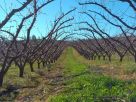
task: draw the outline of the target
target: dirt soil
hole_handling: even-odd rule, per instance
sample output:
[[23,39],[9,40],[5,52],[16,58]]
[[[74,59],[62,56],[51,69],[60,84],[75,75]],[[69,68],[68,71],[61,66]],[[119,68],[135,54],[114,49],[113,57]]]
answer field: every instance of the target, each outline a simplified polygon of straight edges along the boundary
[[56,66],[58,67],[54,68],[48,72],[44,73],[42,82],[36,87],[34,88],[30,88],[20,89],[19,92],[20,90],[19,94],[16,99],[15,102],[48,102],[48,97],[51,95],[53,95],[61,91],[62,91],[65,86],[63,74],[63,68],[60,66]]

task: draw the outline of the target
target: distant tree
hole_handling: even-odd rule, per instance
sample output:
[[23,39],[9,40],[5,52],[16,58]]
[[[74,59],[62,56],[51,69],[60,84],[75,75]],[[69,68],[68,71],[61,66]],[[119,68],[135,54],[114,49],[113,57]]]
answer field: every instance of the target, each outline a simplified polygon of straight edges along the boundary
[[31,39],[33,40],[37,40],[37,37],[34,35],[33,34]]

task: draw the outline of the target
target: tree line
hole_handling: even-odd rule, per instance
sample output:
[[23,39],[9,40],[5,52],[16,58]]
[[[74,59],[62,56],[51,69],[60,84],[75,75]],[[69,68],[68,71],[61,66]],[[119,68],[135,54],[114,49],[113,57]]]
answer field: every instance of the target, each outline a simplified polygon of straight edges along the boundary
[[[94,6],[94,8],[99,8],[104,11],[103,12],[98,10],[90,9],[80,12],[83,16],[84,15],[90,19],[87,21],[84,20],[84,21],[79,22],[80,26],[78,30],[75,31],[83,31],[83,33],[78,34],[87,38],[85,39],[81,39],[77,41],[73,41],[72,46],[82,55],[88,59],[90,59],[95,60],[96,58],[105,60],[107,57],[110,62],[112,59],[112,55],[113,57],[116,53],[118,55],[120,63],[121,62],[122,62],[124,58],[128,53],[133,57],[135,62],[136,62],[136,38],[135,34],[136,28],[136,22],[130,23],[133,18],[135,22],[136,21],[136,17],[134,17],[128,16],[127,19],[128,21],[125,20],[119,16],[110,9],[100,2],[97,2],[89,1],[87,2],[79,2],[79,5],[84,6]],[[136,5],[135,7],[136,1],[134,0],[119,0],[122,5],[127,4],[129,5],[129,7],[134,14],[136,14]],[[110,25],[117,30],[121,33],[114,36],[105,29],[105,28]],[[98,18],[98,16],[101,21],[106,22],[107,26],[103,26],[103,28],[99,22]]]
[[[31,71],[33,72],[35,66],[32,64],[37,63],[39,69],[41,68],[41,64],[44,66],[49,65],[57,60],[65,48],[66,44],[65,40],[69,38],[69,36],[62,37],[63,34],[70,33],[63,30],[66,28],[68,28],[72,26],[71,21],[73,21],[74,17],[67,17],[70,13],[74,11],[76,8],[70,10],[64,13],[60,13],[60,14],[54,21],[50,29],[46,35],[39,39],[34,39],[36,38],[31,39],[32,33],[32,29],[33,29],[41,9],[55,1],[56,0],[48,0],[38,4],[38,0],[25,0],[27,1],[23,2],[19,8],[12,9],[0,23],[0,34],[1,32],[0,39],[0,86],[2,86],[4,77],[10,68],[12,64],[15,64],[19,69],[19,77],[23,77],[26,64],[28,63],[30,66]],[[14,33],[7,29],[5,29],[6,24],[12,22],[11,18],[14,16],[18,15],[20,13],[24,11],[22,10],[26,10],[29,12],[25,15],[21,15],[20,20],[18,25],[16,25],[16,30]],[[21,36],[23,29],[25,29],[25,38]],[[8,37],[4,36],[3,35],[8,35]],[[26,23],[28,20],[29,24]],[[60,39],[61,37],[61,40],[57,40]]]

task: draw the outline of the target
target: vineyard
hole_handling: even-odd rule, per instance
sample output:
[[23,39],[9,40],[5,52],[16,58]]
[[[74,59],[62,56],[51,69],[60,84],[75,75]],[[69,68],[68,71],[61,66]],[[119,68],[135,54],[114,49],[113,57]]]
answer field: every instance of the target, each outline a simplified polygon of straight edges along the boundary
[[62,0],[19,0],[11,1],[1,0],[0,5],[0,13],[1,11],[0,20],[0,102],[136,102],[136,1],[134,0],[85,0],[73,0],[73,2]]

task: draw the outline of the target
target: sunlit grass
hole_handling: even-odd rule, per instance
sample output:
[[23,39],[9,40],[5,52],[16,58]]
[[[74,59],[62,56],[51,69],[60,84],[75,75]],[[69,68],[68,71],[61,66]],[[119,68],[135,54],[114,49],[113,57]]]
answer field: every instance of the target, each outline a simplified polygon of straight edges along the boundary
[[[136,65],[134,61],[132,60],[129,61],[129,57],[128,59],[126,58],[121,64],[118,60],[114,59],[110,62],[106,60],[104,61],[102,60],[98,60],[98,59],[94,61],[90,60],[86,60],[84,57],[79,55],[76,50],[70,47],[64,51],[62,55],[56,63],[52,64],[52,70],[57,67],[62,67],[62,69],[64,73],[62,73],[66,80],[64,80],[64,89],[58,93],[53,92],[55,93],[53,95],[49,96],[49,102],[100,102],[104,102],[106,101],[111,102],[111,100],[107,100],[103,98],[108,97],[117,97],[123,100],[124,100],[132,102],[136,102],[136,81],[134,80],[123,80],[102,74],[99,73],[91,72],[91,68],[99,68],[103,67],[110,68],[112,67],[116,69],[121,69],[130,74],[130,73],[134,73],[136,70]],[[19,77],[19,70],[17,66],[13,65],[11,67],[7,73],[4,78],[4,82],[3,87],[5,88],[9,85],[17,86],[22,87],[29,87],[36,86],[39,84],[43,82],[43,78],[37,73],[35,73],[39,70],[37,68],[37,64],[35,63],[34,67],[35,72],[31,72],[28,63],[25,67],[25,71],[23,79]],[[39,69],[45,73],[47,72],[47,68],[43,68]],[[25,97],[27,93],[23,93]],[[116,100],[116,102],[122,102],[117,100]],[[44,86],[41,87],[46,87],[45,83]]]
[[99,60],[97,59],[93,61],[91,59],[90,64],[92,66],[98,66],[109,67],[120,68],[126,72],[127,73],[132,73],[136,72],[136,64],[133,59],[129,57],[125,57],[123,61],[121,62],[119,62],[119,59],[115,58],[115,55],[114,57],[113,55],[112,60],[110,63],[108,60],[101,60],[103,59]]
[[76,59],[80,59],[79,56],[80,58],[79,54],[77,57],[74,57],[73,49],[71,48],[66,49],[68,50],[64,60],[64,66],[65,64],[64,68],[65,67],[64,71],[65,69],[65,74],[70,75],[79,73],[85,71],[87,66],[85,65],[87,64],[83,64],[78,60]]
[[[130,63],[124,62],[121,64],[117,62],[112,62],[112,63],[104,61],[100,61],[96,60],[95,62],[86,60],[81,56],[72,48],[68,48],[64,59],[63,60],[65,66],[64,67],[65,76],[74,76],[72,77],[65,81],[66,87],[63,92],[59,93],[49,97],[50,102],[95,102],[110,102],[112,101],[104,98],[108,97],[118,97],[118,101],[116,99],[116,102],[121,102],[122,99],[122,101],[124,100],[134,102],[136,101],[136,83],[134,80],[126,81],[121,80],[113,78],[109,76],[100,75],[95,73],[87,73],[88,67],[89,66],[91,65],[91,67],[96,66],[100,66],[104,65],[109,66],[116,66],[120,65],[120,67],[125,66],[126,68],[130,67],[130,65],[134,62]],[[73,75],[77,75],[78,76],[75,76]]]
[[[9,69],[4,78],[3,88],[4,87],[5,88],[10,85],[21,87],[27,87],[32,86],[32,87],[37,85],[41,80],[41,78],[39,74],[35,72],[31,72],[30,68],[28,64],[26,64],[24,73],[24,77],[20,78],[22,77],[19,77],[19,68],[13,64]],[[34,64],[34,70],[37,71],[37,66],[36,68],[37,64]]]

